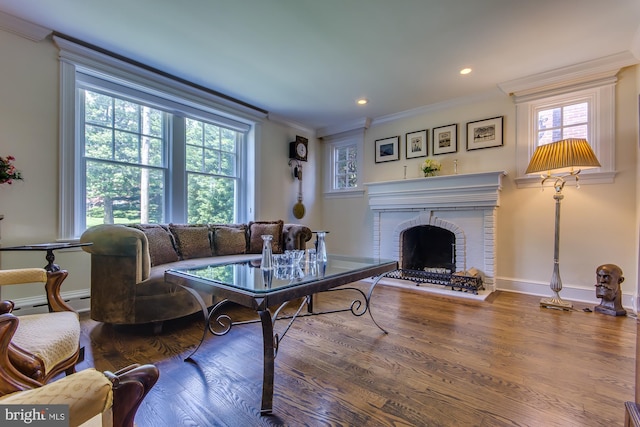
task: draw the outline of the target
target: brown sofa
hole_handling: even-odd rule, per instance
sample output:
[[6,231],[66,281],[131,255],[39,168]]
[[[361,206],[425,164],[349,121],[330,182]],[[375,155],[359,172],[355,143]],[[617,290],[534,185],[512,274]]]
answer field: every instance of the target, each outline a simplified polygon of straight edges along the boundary
[[[200,308],[194,297],[183,289],[165,282],[163,273],[170,268],[190,267],[223,262],[259,259],[263,243],[261,235],[270,234],[274,236],[272,247],[275,254],[288,249],[304,249],[312,234],[308,227],[295,224],[285,224],[280,220],[274,221],[250,222],[246,224],[162,224],[100,225],[89,228],[82,235],[80,241],[94,243],[82,249],[91,254],[91,318],[97,321],[114,324],[133,324],[156,323],[156,332],[160,330],[163,321],[178,318],[197,312]],[[209,306],[213,304],[211,295],[201,294],[203,299]]]

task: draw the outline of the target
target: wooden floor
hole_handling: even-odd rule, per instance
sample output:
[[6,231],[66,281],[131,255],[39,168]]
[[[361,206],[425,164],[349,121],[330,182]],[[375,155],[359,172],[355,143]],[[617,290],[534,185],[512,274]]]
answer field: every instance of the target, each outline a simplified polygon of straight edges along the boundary
[[[234,326],[226,336],[209,336],[194,357],[196,364],[182,361],[201,338],[203,322],[196,316],[166,324],[163,333],[155,336],[149,327],[116,328],[93,321],[83,314],[83,343],[86,347],[86,358],[77,369],[93,366],[100,370],[116,370],[132,363],[156,363],[161,377],[142,405],[135,420],[138,426],[432,426],[622,426],[624,418],[624,401],[633,400],[635,361],[635,319],[581,311],[587,304],[568,312],[539,308],[539,297],[496,292],[485,302],[460,299],[449,299],[418,291],[378,285],[372,303],[375,319],[390,332],[384,335],[367,316],[355,317],[350,312],[298,318],[282,341],[275,365],[275,387],[273,415],[260,416],[262,372],[261,327],[257,324]],[[323,295],[316,300],[316,309],[336,308],[338,303],[349,304],[356,294],[343,292]],[[237,319],[247,314],[236,308],[232,313]],[[288,322],[278,321],[275,328],[282,330]]]

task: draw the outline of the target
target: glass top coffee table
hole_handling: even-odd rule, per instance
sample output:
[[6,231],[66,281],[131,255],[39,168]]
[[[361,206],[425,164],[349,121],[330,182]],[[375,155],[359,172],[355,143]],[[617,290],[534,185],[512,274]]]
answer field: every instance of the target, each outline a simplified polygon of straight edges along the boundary
[[[196,268],[172,269],[165,272],[165,281],[182,287],[191,293],[201,306],[205,321],[205,326],[202,338],[199,344],[185,360],[190,360],[205,339],[207,330],[216,335],[225,335],[233,325],[247,322],[232,322],[228,315],[220,314],[219,309],[228,302],[233,302],[256,311],[262,324],[263,340],[263,382],[261,414],[272,412],[274,373],[274,363],[279,344],[295,319],[300,316],[333,313],[344,311],[350,311],[358,317],[368,312],[373,322],[382,332],[387,333],[375,320],[371,312],[370,302],[373,291],[379,280],[388,273],[397,270],[397,261],[388,260],[329,255],[327,263],[306,264],[288,271],[260,270],[260,259],[236,263],[214,264]],[[347,289],[357,291],[362,296],[361,300],[353,301],[348,308],[326,312],[313,312],[312,295],[324,291]],[[281,334],[274,333],[274,325],[281,311],[291,300],[303,298],[294,315],[285,317],[290,321]],[[374,279],[367,294],[358,288],[343,286],[370,277]],[[207,292],[221,299],[209,310],[198,292]],[[211,326],[211,320],[215,317],[215,325],[222,326],[222,330],[214,330]],[[302,309],[307,306],[307,313],[301,315]]]

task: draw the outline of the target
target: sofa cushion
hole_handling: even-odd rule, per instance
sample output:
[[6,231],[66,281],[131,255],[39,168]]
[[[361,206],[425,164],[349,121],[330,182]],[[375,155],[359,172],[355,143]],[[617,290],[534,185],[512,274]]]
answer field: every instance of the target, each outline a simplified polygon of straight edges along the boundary
[[246,232],[245,228],[226,227],[220,226],[221,227],[216,227],[212,233],[213,246],[215,255],[220,256],[226,255],[245,254],[247,249]]
[[207,226],[187,225],[182,225],[170,224],[169,227],[176,241],[176,246],[181,259],[189,259],[207,257],[211,257],[213,254],[209,237],[209,229]]
[[180,260],[177,251],[176,253],[174,238],[167,228],[158,224],[137,224],[132,226],[142,231],[146,235],[148,242],[151,267],[159,265]]
[[283,220],[278,220],[276,221],[265,221],[249,222],[248,228],[249,236],[249,248],[248,253],[261,253],[262,251],[263,242],[262,235],[273,235],[272,246],[272,253],[283,253],[283,230],[284,224]]

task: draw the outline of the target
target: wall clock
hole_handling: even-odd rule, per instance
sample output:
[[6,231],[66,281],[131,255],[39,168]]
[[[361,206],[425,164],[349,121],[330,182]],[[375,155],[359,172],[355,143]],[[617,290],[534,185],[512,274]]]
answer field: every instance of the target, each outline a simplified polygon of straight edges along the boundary
[[289,158],[294,159],[298,161],[307,161],[308,151],[308,139],[300,136],[296,136],[296,141],[290,142],[289,151]]

